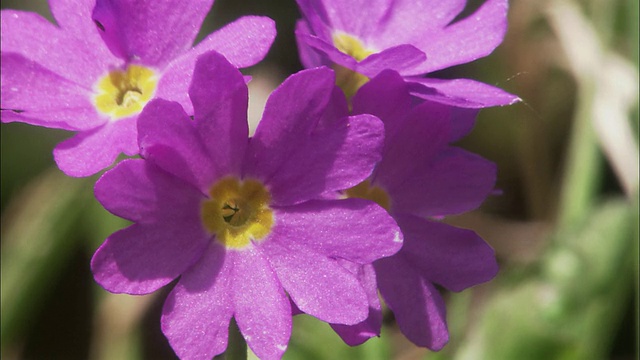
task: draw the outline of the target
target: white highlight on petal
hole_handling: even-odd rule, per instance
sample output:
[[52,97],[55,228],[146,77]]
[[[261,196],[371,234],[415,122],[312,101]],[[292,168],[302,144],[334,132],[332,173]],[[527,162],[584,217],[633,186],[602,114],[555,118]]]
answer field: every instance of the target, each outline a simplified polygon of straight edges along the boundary
[[400,232],[395,232],[394,239],[393,241],[397,243],[399,243],[403,242],[403,241],[400,235]]

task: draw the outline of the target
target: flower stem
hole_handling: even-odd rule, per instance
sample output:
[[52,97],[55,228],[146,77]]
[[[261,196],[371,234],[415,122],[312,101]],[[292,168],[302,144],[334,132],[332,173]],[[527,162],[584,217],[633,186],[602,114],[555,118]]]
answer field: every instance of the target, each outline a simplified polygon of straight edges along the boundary
[[247,346],[246,342],[241,333],[234,318],[232,318],[229,328],[229,339],[227,349],[225,353],[224,360],[247,360]]
[[602,157],[599,151],[594,130],[591,123],[591,116],[590,112],[592,103],[593,87],[586,84],[581,87],[578,96],[577,112],[574,121],[566,163],[566,171],[563,179],[558,222],[559,229],[569,229],[579,225],[593,207],[600,182],[600,172],[602,165]]
[[596,93],[598,67],[601,55],[601,46],[597,34],[587,21],[582,17],[579,8],[572,1],[554,1],[549,13],[551,25],[555,30],[561,45],[565,51],[570,68],[576,79],[578,89],[576,108],[566,161],[565,173],[562,184],[558,218],[558,231],[571,230],[579,227],[595,204],[598,189],[601,179],[600,171],[604,163],[598,147],[597,137],[592,124],[594,104]]

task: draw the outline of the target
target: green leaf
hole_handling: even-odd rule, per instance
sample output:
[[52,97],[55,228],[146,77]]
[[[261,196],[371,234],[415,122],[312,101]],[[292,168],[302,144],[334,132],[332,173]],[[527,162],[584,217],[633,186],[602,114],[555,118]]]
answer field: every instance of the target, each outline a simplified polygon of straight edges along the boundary
[[470,336],[467,344],[456,354],[455,359],[532,359],[558,359],[563,360],[606,359],[612,340],[611,334],[618,326],[631,294],[635,254],[634,245],[635,206],[623,200],[613,200],[603,204],[593,212],[583,228],[574,232],[557,234],[555,244],[544,256],[539,274],[513,287],[507,287],[495,294],[487,306],[474,333]]
[[15,197],[2,217],[1,292],[2,317],[1,322],[1,339],[3,352],[15,340],[19,338],[32,319],[43,297],[52,289],[52,284],[65,265],[66,261],[75,250],[80,238],[76,226],[77,220],[85,207],[91,192],[90,181],[83,179],[68,178],[55,169],[44,174],[24,189],[21,195]]

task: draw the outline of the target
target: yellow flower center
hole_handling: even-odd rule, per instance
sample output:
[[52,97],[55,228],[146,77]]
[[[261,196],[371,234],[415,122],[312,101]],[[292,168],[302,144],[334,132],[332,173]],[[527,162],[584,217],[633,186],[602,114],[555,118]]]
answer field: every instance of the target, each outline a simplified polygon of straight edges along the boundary
[[364,75],[363,75],[352,70],[336,64],[333,66],[336,76],[336,84],[344,93],[347,99],[349,100],[356,94],[360,87],[367,83],[370,79]]
[[[336,85],[342,89],[348,99],[354,96],[359,88],[370,80],[369,78],[350,69],[338,65],[334,65],[334,70],[336,74]],[[333,42],[337,49],[346,54],[352,57],[357,61],[361,61],[375,52],[365,48],[361,41],[349,35],[342,33],[333,34]]]
[[154,71],[148,68],[138,65],[130,65],[124,70],[115,70],[111,71],[106,75],[99,79],[95,86],[96,92],[94,96],[94,105],[100,113],[110,116],[112,120],[116,120],[126,117],[134,115],[142,111],[147,102],[153,97],[158,83],[158,77]]
[[366,180],[361,183],[345,191],[346,196],[350,198],[360,198],[370,200],[375,202],[382,207],[388,211],[390,211],[391,200],[389,196],[385,190],[377,186],[371,186],[370,180]]
[[249,179],[242,181],[234,177],[226,177],[215,183],[209,191],[210,198],[201,204],[201,218],[205,227],[210,234],[215,235],[217,240],[227,247],[237,249],[246,247],[252,240],[261,240],[268,235],[273,225],[273,213],[269,206],[271,197],[268,191],[260,181]]
[[361,41],[350,35],[343,33],[337,33],[333,35],[333,42],[337,49],[346,54],[352,57],[359,62],[366,58],[375,52],[365,48]]

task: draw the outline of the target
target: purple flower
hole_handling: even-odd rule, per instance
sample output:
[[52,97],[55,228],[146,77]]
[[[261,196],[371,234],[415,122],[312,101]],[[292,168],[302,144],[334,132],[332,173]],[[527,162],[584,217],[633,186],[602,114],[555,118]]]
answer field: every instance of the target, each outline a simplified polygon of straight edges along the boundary
[[148,294],[181,277],[163,307],[162,328],[172,347],[181,358],[209,358],[226,350],[229,320],[234,317],[249,346],[262,359],[279,358],[286,349],[291,330],[291,301],[304,312],[331,323],[356,324],[368,316],[368,297],[358,278],[341,265],[342,260],[363,265],[397,252],[402,243],[402,236],[394,220],[376,204],[362,199],[327,200],[325,194],[354,186],[370,175],[382,151],[384,125],[373,115],[341,116],[347,113],[346,102],[336,87],[333,72],[326,68],[307,70],[291,76],[270,97],[254,137],[247,139],[247,88],[241,74],[218,53],[201,55],[197,62],[189,95],[193,102],[194,120],[190,119],[178,103],[157,99],[150,102],[139,116],[138,131],[142,159],[124,160],[101,177],[95,187],[96,198],[112,213],[135,222],[131,226],[112,234],[96,252],[92,260],[93,277],[107,290],[119,293]]
[[422,98],[456,106],[475,108],[512,104],[520,99],[492,86],[468,79],[446,80],[420,76],[456,65],[466,63],[488,55],[500,44],[506,31],[508,0],[488,0],[472,14],[462,19],[456,19],[465,7],[467,0],[356,0],[352,1],[334,0],[296,0],[305,18],[298,22],[296,34],[302,63],[308,68],[323,65],[332,66],[336,69],[338,83],[349,97],[355,94],[358,88],[385,69],[398,71],[411,85],[412,94]]
[[253,16],[241,18],[207,37],[195,47],[191,47],[201,24],[214,0],[181,1],[177,0],[50,0],[51,10],[59,26],[54,25],[35,13],[2,9],[1,61],[2,65],[1,94],[2,122],[22,122],[34,125],[76,131],[75,136],[59,144],[54,151],[55,160],[62,171],[71,176],[89,176],[109,166],[121,152],[130,155],[138,154],[136,120],[144,105],[155,96],[180,102],[189,114],[193,112],[187,93],[196,56],[212,49],[224,54],[230,62],[239,67],[254,65],[264,57],[275,36],[275,26],[271,19]]
[[[393,256],[375,261],[374,265],[356,266],[366,274],[371,274],[374,267],[380,293],[394,314],[401,331],[415,344],[435,350],[441,349],[448,341],[444,303],[434,284],[456,291],[490,280],[498,271],[493,249],[472,231],[456,228],[434,220],[446,215],[458,214],[477,208],[493,189],[496,175],[495,165],[476,155],[449,145],[450,141],[463,135],[462,127],[451,127],[461,118],[472,117],[461,122],[468,124],[473,122],[474,111],[454,108],[437,103],[427,102],[414,106],[406,84],[396,72],[386,70],[363,86],[353,100],[353,112],[374,114],[385,123],[386,135],[382,158],[370,178],[345,192],[346,197],[370,199],[385,208],[396,220],[404,236],[404,244],[401,250]],[[333,325],[334,329],[351,345],[359,344],[378,331],[381,323],[380,306],[375,296],[371,302],[371,316],[365,321],[355,326]],[[372,285],[369,280],[368,290],[371,296]]]

